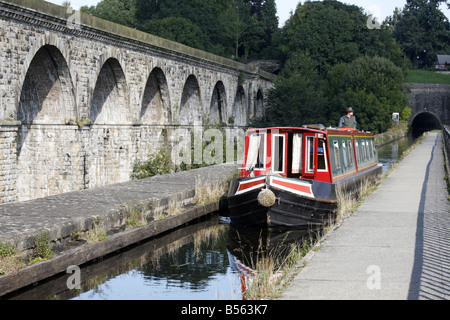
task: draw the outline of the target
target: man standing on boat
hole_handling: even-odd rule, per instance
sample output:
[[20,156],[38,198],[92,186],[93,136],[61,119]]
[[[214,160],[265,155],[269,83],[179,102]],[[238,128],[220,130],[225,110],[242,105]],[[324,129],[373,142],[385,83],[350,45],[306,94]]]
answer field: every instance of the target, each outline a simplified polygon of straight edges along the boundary
[[356,117],[354,115],[354,110],[350,107],[348,108],[347,109],[347,114],[340,118],[339,124],[339,128],[351,128],[356,129],[357,125]]

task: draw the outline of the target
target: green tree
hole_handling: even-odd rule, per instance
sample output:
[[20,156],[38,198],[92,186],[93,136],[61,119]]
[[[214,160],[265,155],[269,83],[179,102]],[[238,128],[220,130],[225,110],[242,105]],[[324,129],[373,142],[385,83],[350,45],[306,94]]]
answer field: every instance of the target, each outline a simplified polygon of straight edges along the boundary
[[402,12],[397,14],[395,18],[393,28],[393,35],[409,59],[415,67],[425,68],[430,67],[434,64],[437,54],[442,53],[448,53],[450,50],[450,25],[447,18],[439,8],[441,4],[448,1],[432,0],[408,0]]
[[261,57],[270,58],[271,54],[277,52],[276,48],[279,37],[278,19],[276,15],[276,9],[275,0],[191,0],[187,1],[173,0],[103,0],[96,6],[83,6],[81,11],[101,18],[151,33],[220,55],[228,57],[261,58]]
[[[319,68],[322,71],[326,70],[328,66],[343,62],[350,62],[356,58],[359,54],[358,45],[354,40],[354,36],[359,30],[359,26],[347,10],[336,9],[337,1],[326,0],[322,2],[315,1],[311,2],[299,3],[295,12],[287,22],[283,31],[284,38],[283,43],[283,50],[287,57],[298,52],[310,54],[311,58],[318,62]],[[358,11],[357,6],[353,10]]]
[[[249,15],[250,17],[258,22],[258,31],[252,33],[254,37],[258,37],[258,41],[261,45],[259,50],[253,50],[253,57],[258,58],[269,58],[271,56],[267,54],[275,50],[273,41],[274,35],[279,31],[279,21],[277,15],[277,8],[275,0],[244,0],[244,3],[247,3],[251,5]],[[255,28],[255,21],[248,26],[248,28]],[[249,34],[249,31],[245,32]]]
[[256,57],[262,46],[264,43],[264,30],[261,20],[260,22],[254,14],[246,20],[245,27],[242,34],[242,44],[244,52],[244,60],[248,60],[250,52],[254,53],[254,57]]
[[207,37],[200,28],[189,20],[184,18],[174,17],[170,17],[158,20],[151,20],[140,26],[141,30],[161,37],[167,39],[199,49],[206,50],[207,48]]
[[279,37],[280,33],[279,24],[279,20],[277,16],[277,8],[275,0],[266,0],[262,7],[262,11],[260,20],[264,29],[264,35],[262,47],[258,55],[259,58],[266,59],[277,59],[279,55]]
[[247,28],[247,20],[246,18],[250,16],[251,7],[247,2],[247,4],[240,0],[233,0],[233,3],[228,12],[227,17],[229,17],[229,22],[227,25],[226,23],[228,34],[232,36],[234,40],[235,56],[238,59],[240,55],[240,49],[242,45],[244,34]]
[[274,88],[269,91],[267,101],[270,106],[266,113],[265,119],[256,120],[256,124],[262,126],[299,126],[309,123],[325,123],[326,100],[321,89],[321,80],[317,71],[317,63],[306,54],[301,55],[293,55],[287,62],[285,67],[280,75],[274,82]]
[[406,90],[404,83],[405,72],[386,58],[363,56],[356,59],[351,63],[347,64],[340,64],[333,67],[327,75],[327,83],[325,93],[329,101],[327,113],[327,117],[331,122],[330,124],[335,126],[347,107],[352,107],[355,111],[357,117],[359,129],[371,131],[377,133],[383,132],[390,128],[391,124],[392,113],[396,112],[401,113],[407,105]]
[[133,0],[103,0],[95,6],[87,7],[89,6],[84,6],[80,8],[80,11],[91,14],[91,15],[107,20],[127,26],[132,27],[136,27],[136,18],[135,20],[136,8]]
[[[203,39],[199,40],[202,45],[200,48],[219,55],[230,56],[233,54],[233,42],[226,33],[225,23],[231,23],[231,21],[235,21],[234,17],[227,16],[235,0],[192,0],[188,1],[170,0],[161,1],[151,0],[135,0],[136,8],[136,18],[138,22],[138,29],[149,32],[149,25],[152,25],[151,21],[156,20],[162,20],[168,18],[181,18],[189,20],[191,24],[201,28]],[[186,31],[178,30],[185,34],[180,37],[174,35],[177,30],[172,30],[172,38],[186,38]],[[191,28],[199,36],[197,28]]]
[[332,66],[341,63],[350,63],[361,55],[378,56],[383,56],[390,59],[400,66],[404,65],[402,53],[398,46],[392,38],[388,28],[372,29],[367,28],[368,16],[363,13],[363,9],[353,5],[347,5],[335,0],[326,0],[322,1],[308,1],[303,4],[299,4],[295,12],[288,21],[283,29],[282,49],[287,58],[294,53],[309,53],[312,59],[318,61],[320,73],[324,76]]

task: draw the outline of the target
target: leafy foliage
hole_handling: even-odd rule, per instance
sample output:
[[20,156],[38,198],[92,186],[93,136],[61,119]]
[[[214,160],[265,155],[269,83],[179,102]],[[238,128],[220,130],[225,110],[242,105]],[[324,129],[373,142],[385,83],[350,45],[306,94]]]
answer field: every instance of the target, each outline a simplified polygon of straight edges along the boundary
[[84,6],[80,8],[80,11],[120,24],[131,27],[136,27],[136,21],[135,16],[136,10],[135,5],[133,0],[103,0],[95,6]]
[[288,58],[291,54],[302,53],[307,53],[318,63],[319,71],[323,75],[333,66],[340,63],[349,63],[362,55],[387,57],[399,66],[404,67],[403,54],[387,29],[367,29],[367,21],[369,17],[357,6],[344,4],[334,0],[326,0],[324,1],[310,1],[298,5],[296,11],[285,25],[283,32],[282,50]]
[[436,0],[408,0],[402,12],[398,10],[386,22],[393,28],[393,35],[411,62],[414,67],[424,68],[428,68],[434,65],[437,54],[449,54],[450,50],[450,24],[447,18],[439,8],[442,3],[446,3],[448,1]]
[[174,168],[173,165],[171,155],[168,151],[162,149],[156,153],[151,155],[147,161],[136,161],[133,167],[131,178],[136,179],[142,179],[158,175],[168,174],[172,172]]
[[40,234],[35,237],[35,245],[33,251],[34,262],[45,260],[50,258],[54,255],[53,254],[51,246],[48,233],[42,232]]
[[346,107],[351,107],[356,111],[359,129],[372,131],[377,133],[386,131],[391,125],[391,119],[392,113],[396,112],[401,113],[407,105],[406,96],[406,89],[404,85],[404,72],[387,59],[379,57],[371,58],[367,56],[363,56],[356,59],[352,63],[333,67],[328,76],[327,96],[329,97],[330,117],[336,123],[341,115],[337,113],[339,111],[344,113]]
[[103,0],[95,6],[85,6],[80,9],[84,12],[108,20],[160,36],[180,43],[227,57],[259,58],[263,57],[268,58],[277,51],[276,45],[272,43],[275,34],[279,32],[275,0],[191,0],[187,1],[171,0],[160,1],[156,0]]
[[204,50],[207,50],[207,43],[205,43],[206,36],[200,27],[185,18],[177,17],[169,17],[159,20],[150,20],[141,26],[142,30],[149,33],[193,47]]
[[321,80],[317,72],[317,67],[315,62],[307,55],[294,55],[287,63],[281,75],[275,81],[275,88],[269,92],[267,101],[270,107],[266,114],[266,118],[262,121],[261,125],[276,126],[299,126],[308,123],[326,122],[325,113],[326,100],[320,89],[320,85]]

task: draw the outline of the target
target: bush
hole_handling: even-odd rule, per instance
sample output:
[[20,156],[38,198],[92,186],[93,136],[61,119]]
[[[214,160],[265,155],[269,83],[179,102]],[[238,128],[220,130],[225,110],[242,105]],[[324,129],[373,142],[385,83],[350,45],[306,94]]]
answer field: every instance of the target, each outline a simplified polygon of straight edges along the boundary
[[172,172],[174,169],[171,156],[169,152],[165,150],[161,149],[157,154],[151,155],[147,161],[136,161],[133,167],[133,171],[131,175],[131,179],[142,179],[158,175],[168,174]]
[[41,234],[35,237],[35,246],[33,250],[33,255],[34,259],[33,262],[42,261],[46,260],[52,257],[53,255],[48,233],[42,232]]

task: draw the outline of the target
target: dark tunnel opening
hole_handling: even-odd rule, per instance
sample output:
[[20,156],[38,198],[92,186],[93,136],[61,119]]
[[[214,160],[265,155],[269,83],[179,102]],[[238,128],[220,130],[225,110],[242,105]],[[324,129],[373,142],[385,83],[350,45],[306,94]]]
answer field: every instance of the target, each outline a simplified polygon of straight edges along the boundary
[[439,121],[435,116],[430,113],[426,112],[417,115],[412,122],[411,126],[413,137],[416,138],[420,136],[425,132],[434,130],[438,130],[442,129],[442,126]]

